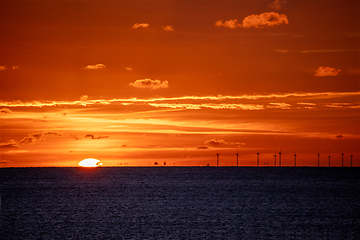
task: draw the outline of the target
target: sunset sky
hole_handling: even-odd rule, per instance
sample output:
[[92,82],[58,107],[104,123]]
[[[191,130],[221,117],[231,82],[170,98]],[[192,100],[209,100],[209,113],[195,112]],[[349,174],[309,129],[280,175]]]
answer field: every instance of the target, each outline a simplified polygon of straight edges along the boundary
[[360,2],[356,0],[253,0],[11,0],[3,0],[0,9],[0,167],[59,166],[78,166],[79,161],[88,158],[98,159],[106,166],[153,166],[155,162],[169,166],[195,166],[216,165],[216,153],[220,153],[220,166],[235,166],[238,151],[240,166],[256,166],[256,152],[260,153],[260,166],[274,166],[274,153],[282,152],[282,166],[293,166],[296,151],[298,166],[317,166],[317,153],[320,153],[320,166],[327,166],[331,154],[331,166],[341,166],[341,153],[344,152],[344,166],[350,166],[350,155],[353,155],[353,166],[360,166]]

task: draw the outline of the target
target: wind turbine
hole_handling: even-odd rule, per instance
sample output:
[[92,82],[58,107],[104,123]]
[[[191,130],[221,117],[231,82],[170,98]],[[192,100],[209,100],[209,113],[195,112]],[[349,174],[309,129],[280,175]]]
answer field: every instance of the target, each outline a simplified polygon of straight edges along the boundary
[[342,157],[342,168],[344,166],[343,163],[343,159],[344,153],[343,152],[341,153]]
[[275,152],[274,157],[274,165],[276,168],[276,156],[277,156]]
[[236,156],[236,160],[237,166],[238,168],[238,158],[239,154],[237,150]]
[[330,152],[328,156],[329,164],[329,168],[331,166],[330,163],[330,157],[331,159]]
[[216,152],[217,164],[218,167],[219,165],[219,154],[220,153]]
[[295,150],[294,159],[294,167],[296,167],[296,161],[297,155]]
[[351,168],[352,166],[352,162],[353,154],[350,155],[351,161]]
[[279,167],[281,167],[281,154],[282,154],[280,149],[279,156]]
[[318,168],[319,166],[320,153],[317,153],[318,159]]
[[257,167],[259,167],[259,151],[256,153],[257,157]]

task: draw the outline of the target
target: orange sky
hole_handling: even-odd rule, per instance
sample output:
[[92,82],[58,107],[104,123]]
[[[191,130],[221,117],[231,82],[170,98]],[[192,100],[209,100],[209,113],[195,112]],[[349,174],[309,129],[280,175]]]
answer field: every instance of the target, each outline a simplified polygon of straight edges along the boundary
[[147,166],[166,162],[167,166],[216,165],[216,152],[220,153],[220,165],[236,165],[236,153],[239,152],[239,166],[256,166],[256,152],[260,152],[260,166],[273,166],[275,153],[282,151],[282,166],[293,166],[296,151],[298,166],[317,166],[317,153],[320,153],[320,165],[327,166],[330,153],[332,166],[341,166],[341,153],[344,152],[344,165],[349,166],[353,154],[353,166],[360,166],[360,27],[358,15],[360,8],[359,1],[262,0],[254,1],[227,0],[223,1],[127,0],[15,0],[2,2],[0,16],[0,167],[51,166],[76,166],[83,158],[96,158],[103,162],[104,166]]

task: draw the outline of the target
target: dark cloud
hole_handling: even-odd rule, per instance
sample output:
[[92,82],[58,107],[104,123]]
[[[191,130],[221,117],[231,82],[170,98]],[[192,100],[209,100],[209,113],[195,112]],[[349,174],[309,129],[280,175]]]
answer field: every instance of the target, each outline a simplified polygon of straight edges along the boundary
[[29,136],[24,138],[20,141],[20,144],[30,144],[35,142],[37,140],[33,137]]
[[336,138],[339,139],[344,139],[344,136],[342,135],[337,135]]
[[43,134],[46,135],[53,135],[62,136],[60,135],[62,134],[57,131],[52,131],[46,130],[48,131],[44,131]]
[[208,146],[204,145],[200,145],[202,146],[197,146],[196,148],[201,150],[206,149],[208,149]]
[[7,143],[0,143],[0,148],[18,148],[20,147],[16,142],[15,140],[11,140]]
[[1,109],[0,110],[0,114],[10,114],[13,112],[9,109],[7,108],[3,108]]
[[6,160],[0,160],[0,165],[10,164],[13,162]]
[[85,138],[98,139],[105,138],[109,138],[109,136],[104,136],[98,135],[100,136],[96,137],[92,134],[89,134],[85,135]]
[[226,142],[226,141],[222,139],[216,140],[217,139],[212,139],[207,141],[206,140],[205,145],[207,145],[213,147],[239,147],[243,145],[245,145],[245,143],[241,142]]

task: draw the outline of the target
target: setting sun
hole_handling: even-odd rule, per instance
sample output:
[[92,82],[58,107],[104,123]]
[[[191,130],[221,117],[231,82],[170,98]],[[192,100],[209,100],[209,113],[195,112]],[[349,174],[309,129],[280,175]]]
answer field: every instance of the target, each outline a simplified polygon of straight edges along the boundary
[[79,166],[84,167],[97,167],[102,165],[102,164],[98,159],[88,158],[89,159],[85,159],[79,162]]

